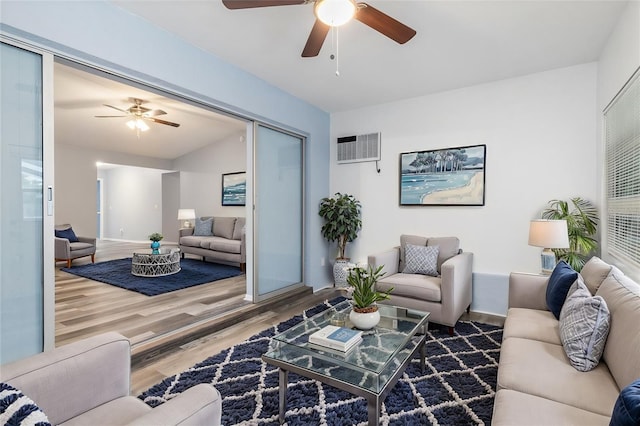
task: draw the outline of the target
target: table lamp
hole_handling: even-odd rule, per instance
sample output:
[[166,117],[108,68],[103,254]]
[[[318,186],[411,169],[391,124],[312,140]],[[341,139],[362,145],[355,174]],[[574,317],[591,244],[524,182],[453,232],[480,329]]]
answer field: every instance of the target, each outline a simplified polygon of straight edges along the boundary
[[195,219],[196,217],[195,210],[193,209],[179,209],[178,212],[178,220],[184,220],[184,227],[186,228],[190,228],[191,226],[190,219]]
[[564,249],[569,248],[568,230],[566,220],[551,220],[539,219],[530,221],[529,237],[528,244],[532,246],[542,247],[541,260],[542,274],[546,275],[551,274],[556,265],[556,260],[554,252],[550,249]]

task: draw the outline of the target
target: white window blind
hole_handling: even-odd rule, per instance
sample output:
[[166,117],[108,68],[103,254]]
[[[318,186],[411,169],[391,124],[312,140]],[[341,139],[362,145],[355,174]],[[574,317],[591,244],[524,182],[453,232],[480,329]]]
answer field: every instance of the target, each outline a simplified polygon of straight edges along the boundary
[[638,70],[604,112],[605,126],[606,158],[606,221],[607,253],[625,263],[629,263],[636,268],[640,268],[640,70]]

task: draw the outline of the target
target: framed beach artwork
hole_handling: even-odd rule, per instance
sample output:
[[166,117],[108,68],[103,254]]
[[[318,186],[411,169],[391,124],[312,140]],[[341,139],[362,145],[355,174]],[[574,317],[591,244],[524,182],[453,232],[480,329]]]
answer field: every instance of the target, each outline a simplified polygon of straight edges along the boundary
[[400,206],[448,206],[452,205],[465,206],[483,206],[485,201],[485,177],[486,145],[475,145],[471,146],[457,147],[435,150],[419,151],[400,154]]
[[222,174],[222,206],[245,206],[246,200],[246,172],[237,172],[233,173]]

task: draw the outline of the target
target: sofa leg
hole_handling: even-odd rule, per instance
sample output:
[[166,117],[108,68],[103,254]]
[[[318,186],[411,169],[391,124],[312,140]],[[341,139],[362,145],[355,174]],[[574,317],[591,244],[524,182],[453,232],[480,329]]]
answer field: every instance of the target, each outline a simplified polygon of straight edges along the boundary
[[95,254],[92,254],[91,257],[91,262],[94,263],[95,263]]
[[450,336],[453,336],[454,334],[454,327],[448,327],[448,332]]
[[470,305],[469,305],[466,310],[467,314],[471,313],[470,312]]
[[246,263],[240,263],[240,269],[242,273],[245,273],[246,271]]
[[67,259],[67,268],[71,268],[71,264],[72,260],[71,259]]

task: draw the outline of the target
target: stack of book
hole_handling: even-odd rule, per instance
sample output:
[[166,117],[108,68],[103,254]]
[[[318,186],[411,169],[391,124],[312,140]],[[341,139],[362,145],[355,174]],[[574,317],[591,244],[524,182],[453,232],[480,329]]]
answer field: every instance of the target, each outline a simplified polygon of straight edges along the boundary
[[362,341],[362,331],[354,330],[348,328],[328,325],[323,328],[315,332],[309,336],[309,344],[317,349],[323,349],[327,348],[331,350],[342,352],[347,352]]

